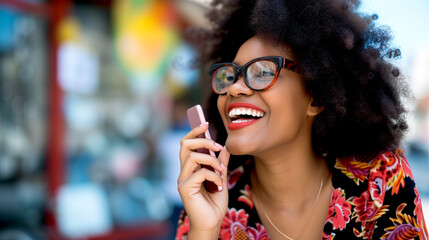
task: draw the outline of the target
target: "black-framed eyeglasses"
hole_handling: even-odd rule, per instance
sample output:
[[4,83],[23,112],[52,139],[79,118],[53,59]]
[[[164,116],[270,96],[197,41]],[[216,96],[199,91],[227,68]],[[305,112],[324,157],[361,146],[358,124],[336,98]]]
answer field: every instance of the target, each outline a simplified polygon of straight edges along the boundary
[[218,94],[226,94],[231,86],[237,81],[240,74],[242,74],[247,86],[253,90],[260,91],[268,89],[275,83],[282,68],[285,68],[296,73],[300,73],[300,66],[297,62],[278,56],[267,56],[254,59],[245,64],[240,67],[234,63],[222,63],[214,64],[210,69],[210,73],[212,81],[212,87],[214,92]]

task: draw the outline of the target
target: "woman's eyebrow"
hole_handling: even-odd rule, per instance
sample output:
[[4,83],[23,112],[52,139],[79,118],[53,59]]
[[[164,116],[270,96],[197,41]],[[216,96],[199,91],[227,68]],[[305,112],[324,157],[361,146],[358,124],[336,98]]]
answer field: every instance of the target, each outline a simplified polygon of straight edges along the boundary
[[232,64],[234,64],[238,66],[243,66],[238,63],[234,61],[232,61]]

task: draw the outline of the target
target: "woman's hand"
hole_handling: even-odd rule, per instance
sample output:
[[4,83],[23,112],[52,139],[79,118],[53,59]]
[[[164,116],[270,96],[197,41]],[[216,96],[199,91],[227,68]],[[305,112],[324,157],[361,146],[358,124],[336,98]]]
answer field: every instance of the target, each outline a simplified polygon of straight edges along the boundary
[[[226,149],[212,140],[198,137],[208,129],[208,123],[204,123],[189,132],[181,141],[180,159],[181,163],[181,170],[178,179],[178,189],[191,225],[189,235],[187,236],[200,236],[205,235],[203,239],[218,238],[221,223],[226,213],[228,204],[227,173],[227,167],[230,154]],[[213,193],[208,192],[202,183],[206,180],[214,182],[218,187],[218,191]],[[208,149],[216,152],[220,151],[219,157],[217,158],[207,154],[195,152],[202,148]],[[217,172],[201,167],[202,164],[212,166]]]

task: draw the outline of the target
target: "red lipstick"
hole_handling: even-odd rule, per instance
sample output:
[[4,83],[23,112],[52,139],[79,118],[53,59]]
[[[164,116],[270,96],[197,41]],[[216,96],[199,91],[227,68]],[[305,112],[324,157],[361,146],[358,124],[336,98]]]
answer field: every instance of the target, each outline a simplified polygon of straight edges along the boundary
[[233,103],[229,104],[227,111],[229,113],[231,109],[236,108],[249,108],[264,112],[263,110],[256,106],[252,104],[248,103]]
[[[242,118],[236,119],[231,121],[228,125],[229,130],[237,130],[246,127],[255,123],[261,119],[262,118],[254,118],[251,117],[247,118]],[[244,108],[253,109],[261,112],[265,112],[263,110],[256,106],[252,104],[248,103],[233,103],[228,106],[228,113],[227,113],[229,116],[230,111],[235,108]]]

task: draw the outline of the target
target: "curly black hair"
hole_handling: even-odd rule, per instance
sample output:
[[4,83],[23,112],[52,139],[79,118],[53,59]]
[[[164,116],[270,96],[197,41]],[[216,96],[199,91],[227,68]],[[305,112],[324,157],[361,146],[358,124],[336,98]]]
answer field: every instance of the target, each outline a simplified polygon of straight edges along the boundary
[[[208,64],[219,62],[232,61],[241,45],[251,37],[257,35],[274,42],[290,47],[297,61],[301,65],[305,88],[314,98],[314,104],[325,108],[315,119],[312,132],[313,148],[320,153],[328,153],[337,156],[362,155],[398,147],[404,134],[408,127],[405,120],[406,111],[401,99],[408,96],[409,90],[397,67],[392,64],[392,59],[400,57],[400,50],[391,47],[391,34],[388,27],[375,25],[376,15],[365,15],[358,12],[360,0],[214,0],[208,15],[212,26],[208,29],[194,29],[190,33],[201,53],[201,63]],[[217,95],[212,94],[208,103],[209,120],[217,129],[217,141],[223,143],[226,138],[226,132],[216,106]],[[204,79],[208,86],[210,80]]]

